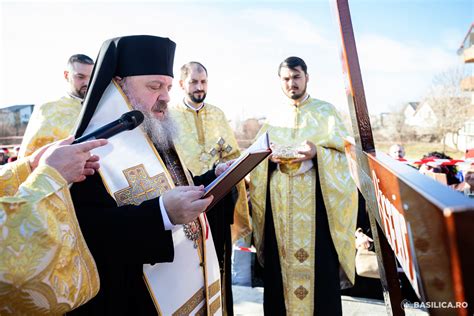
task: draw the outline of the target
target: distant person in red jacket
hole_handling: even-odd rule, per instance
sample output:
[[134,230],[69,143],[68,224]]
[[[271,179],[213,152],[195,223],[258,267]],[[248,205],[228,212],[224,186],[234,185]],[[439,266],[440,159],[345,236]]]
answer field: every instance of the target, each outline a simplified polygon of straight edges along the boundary
[[8,151],[2,148],[0,148],[0,165],[2,165],[6,163],[7,161],[7,157]]
[[13,162],[17,160],[20,147],[18,146],[17,145],[14,149],[14,154],[8,158],[8,163]]

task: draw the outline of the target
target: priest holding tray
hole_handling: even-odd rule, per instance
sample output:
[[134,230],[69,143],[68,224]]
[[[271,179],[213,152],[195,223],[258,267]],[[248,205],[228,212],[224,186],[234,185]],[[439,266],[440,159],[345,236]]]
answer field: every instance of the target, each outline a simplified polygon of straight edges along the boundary
[[266,122],[259,133],[268,132],[271,141],[274,145],[272,157],[256,167],[251,176],[251,196],[255,243],[259,261],[264,267],[264,313],[270,315],[342,315],[339,273],[354,282],[354,235],[357,211],[357,189],[350,176],[343,141],[348,134],[338,113],[333,105],[310,97],[306,90],[309,77],[306,64],[300,57],[289,57],[280,64],[278,71],[282,90],[288,98],[288,104],[274,112],[280,116]]
[[109,144],[96,153],[101,155],[101,172],[70,188],[78,219],[86,241],[97,264],[101,286],[98,295],[88,303],[76,310],[71,314],[96,315],[147,315],[222,314],[221,290],[219,267],[213,242],[212,230],[203,212],[213,200],[212,196],[201,199],[204,192],[203,186],[208,184],[225,169],[224,163],[202,175],[193,177],[175,151],[173,140],[178,128],[170,117],[167,108],[173,75],[172,70],[176,43],[167,38],[151,36],[128,36],[107,40],[100,50],[75,137],[87,134],[132,110],[140,110],[145,116],[144,123],[136,129],[119,134],[109,139]]

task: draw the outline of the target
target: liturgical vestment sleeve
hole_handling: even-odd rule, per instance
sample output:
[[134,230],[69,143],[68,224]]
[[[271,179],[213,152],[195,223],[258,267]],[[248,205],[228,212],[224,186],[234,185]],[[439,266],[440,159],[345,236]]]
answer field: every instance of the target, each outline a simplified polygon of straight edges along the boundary
[[94,261],[84,241],[75,216],[66,182],[56,170],[48,166],[39,166],[31,173],[28,163],[24,158],[0,167],[0,229],[4,232],[0,244],[0,284],[2,288],[0,295],[0,314],[30,315],[39,313],[62,314],[90,300],[99,291],[99,279]]

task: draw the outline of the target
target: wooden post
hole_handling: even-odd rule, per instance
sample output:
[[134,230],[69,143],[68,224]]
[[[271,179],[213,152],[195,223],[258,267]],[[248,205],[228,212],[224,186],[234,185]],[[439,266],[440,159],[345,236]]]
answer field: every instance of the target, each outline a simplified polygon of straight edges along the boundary
[[[343,67],[350,85],[346,85],[346,90],[353,129],[357,145],[361,147],[364,152],[371,153],[375,153],[375,148],[371,126],[366,103],[364,90],[352,25],[349,8],[347,0],[337,1],[337,10],[339,18],[343,47],[342,56]],[[378,210],[376,205],[372,187],[372,181],[364,181],[364,187],[361,191],[366,201],[367,208],[378,260],[380,269],[379,268],[385,303],[387,307],[387,311],[394,315],[405,315],[404,310],[401,308],[402,298],[395,257],[390,250],[390,246],[384,237],[372,214]],[[368,164],[367,157],[360,154],[357,157],[358,163],[364,170],[368,170]],[[369,176],[365,178],[371,180]]]
[[474,313],[474,239],[472,235],[474,228],[474,201],[451,189],[421,174],[415,170],[375,150],[362,79],[349,9],[348,0],[335,0],[342,41],[342,56],[343,70],[346,75],[346,88],[355,142],[346,141],[346,151],[352,176],[365,199],[377,252],[381,280],[384,290],[384,297],[388,314],[403,315],[402,299],[395,262],[397,258],[413,288],[431,315],[466,315]]

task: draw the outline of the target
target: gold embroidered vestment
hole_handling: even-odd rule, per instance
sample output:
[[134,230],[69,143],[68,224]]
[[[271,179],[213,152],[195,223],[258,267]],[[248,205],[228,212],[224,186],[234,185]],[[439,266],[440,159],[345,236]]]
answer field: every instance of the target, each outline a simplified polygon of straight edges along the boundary
[[0,230],[2,234],[0,238],[0,315],[59,315],[83,304],[95,296],[99,289],[99,277],[95,263],[79,228],[66,182],[56,170],[47,166],[40,166],[31,173],[28,163],[24,158],[0,167]]
[[270,185],[271,204],[281,268],[286,309],[289,315],[313,315],[314,307],[314,284],[319,281],[314,279],[315,263],[316,208],[316,181],[320,182],[323,197],[327,212],[331,236],[338,255],[340,264],[349,279],[354,283],[354,235],[357,211],[357,190],[350,176],[344,152],[343,139],[348,135],[336,110],[331,104],[310,98],[297,107],[289,106],[278,112],[280,118],[265,124],[259,133],[268,132],[272,143],[283,145],[298,145],[307,140],[315,144],[317,149],[317,165],[301,174],[285,173],[277,169],[267,178],[268,160],[261,163],[251,174],[251,195],[254,235],[259,260],[263,263],[263,241],[267,179]]

